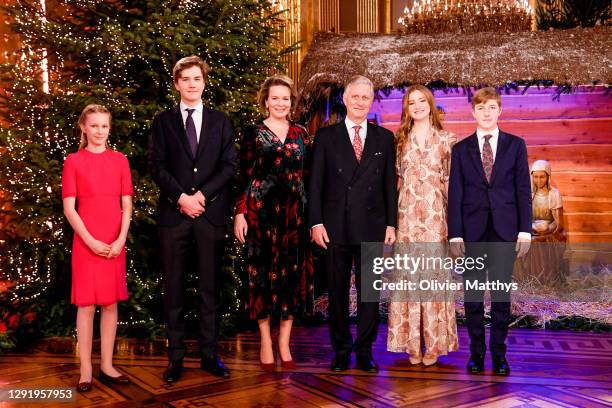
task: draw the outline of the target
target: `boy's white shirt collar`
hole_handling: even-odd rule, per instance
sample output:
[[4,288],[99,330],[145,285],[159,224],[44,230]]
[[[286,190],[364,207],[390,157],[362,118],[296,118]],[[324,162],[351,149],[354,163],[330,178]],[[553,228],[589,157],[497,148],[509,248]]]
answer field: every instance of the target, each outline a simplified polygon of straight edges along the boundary
[[492,149],[494,161],[496,157],[497,147],[499,136],[499,128],[497,127],[490,132],[486,132],[477,127],[476,133],[478,141],[479,150],[482,158],[484,143],[484,135],[491,135],[493,136],[489,139],[489,143]]
[[180,107],[181,112],[183,112],[187,109],[195,109],[196,111],[201,113],[203,110],[203,105],[202,101],[198,102],[198,104],[193,107],[192,107],[188,105],[183,101],[181,100],[179,105]]
[[494,128],[491,132],[486,132],[483,130],[479,128],[477,128],[476,133],[479,140],[484,138],[485,135],[492,135],[491,141],[493,139],[497,139],[499,135],[499,127]]
[[191,115],[192,119],[193,119],[196,130],[196,137],[199,144],[202,124],[203,110],[203,104],[201,100],[198,104],[193,107],[188,106],[182,99],[179,105],[181,115],[183,122],[184,126],[189,115],[187,109],[196,109]]

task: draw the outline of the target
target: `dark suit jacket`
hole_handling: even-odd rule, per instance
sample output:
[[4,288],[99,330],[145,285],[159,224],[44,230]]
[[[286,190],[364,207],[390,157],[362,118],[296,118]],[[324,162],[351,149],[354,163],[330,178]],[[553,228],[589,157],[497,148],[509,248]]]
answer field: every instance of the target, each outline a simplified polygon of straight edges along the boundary
[[204,107],[202,115],[202,125],[196,158],[191,153],[179,107],[177,106],[155,116],[152,127],[152,134],[150,143],[149,164],[153,179],[160,188],[160,196],[157,208],[157,220],[159,226],[175,226],[190,218],[180,212],[178,208],[178,200],[182,192],[190,195],[200,190],[206,199],[204,217],[213,224],[219,226],[225,225],[229,220],[231,199],[230,182],[234,176],[237,156],[232,127],[228,117],[224,113]]
[[489,212],[491,212],[494,229],[500,237],[507,241],[516,241],[519,232],[530,232],[532,220],[531,189],[526,144],[522,138],[500,131],[494,165],[491,178],[491,184],[487,183],[481,160],[477,137],[475,133],[455,145],[452,151],[448,198],[448,238],[462,237],[465,241],[472,242],[478,241],[484,235]]
[[391,132],[383,128],[369,123],[361,163],[357,162],[344,120],[338,124],[320,129],[315,137],[311,163],[309,189],[309,225],[324,224],[332,244],[359,244],[363,242],[383,242],[387,226],[397,226],[397,199],[394,137]]

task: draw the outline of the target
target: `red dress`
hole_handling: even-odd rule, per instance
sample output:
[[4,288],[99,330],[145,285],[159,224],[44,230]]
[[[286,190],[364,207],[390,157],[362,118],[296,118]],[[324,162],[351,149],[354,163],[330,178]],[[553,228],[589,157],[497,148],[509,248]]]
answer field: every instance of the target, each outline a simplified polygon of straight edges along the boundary
[[[94,153],[82,148],[77,153],[71,154],[65,159],[62,177],[62,197],[76,197],[77,211],[90,234],[96,239],[108,244],[112,243],[120,234],[122,214],[121,196],[133,195],[133,190],[128,159],[121,153],[107,149],[102,153]],[[75,232],[72,250],[72,281],[71,302],[77,306],[108,305],[127,298],[125,247],[117,258],[109,259],[95,255]]]

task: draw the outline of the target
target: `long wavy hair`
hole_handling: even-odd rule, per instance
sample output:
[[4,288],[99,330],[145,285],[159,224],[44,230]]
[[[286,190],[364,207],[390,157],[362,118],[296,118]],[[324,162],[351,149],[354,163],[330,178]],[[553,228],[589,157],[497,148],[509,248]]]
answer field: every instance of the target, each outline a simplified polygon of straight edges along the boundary
[[409,113],[409,100],[410,94],[416,91],[420,91],[425,97],[430,108],[430,116],[429,114],[430,124],[438,131],[443,130],[443,127],[438,110],[437,110],[434,97],[431,91],[426,86],[419,84],[409,86],[402,100],[402,108],[401,123],[396,134],[396,139],[397,157],[399,159],[404,147],[409,141],[409,136],[414,124],[414,120]]
[[[105,107],[101,105],[95,104],[89,104],[82,111],[78,121],[78,125],[83,125],[86,121],[88,115],[94,113],[103,113],[108,115],[109,119],[109,125],[111,122],[112,116],[109,110]],[[81,129],[80,134],[80,139],[79,150],[85,148],[87,145],[87,136]],[[106,142],[106,147],[109,148],[108,142],[108,138]]]

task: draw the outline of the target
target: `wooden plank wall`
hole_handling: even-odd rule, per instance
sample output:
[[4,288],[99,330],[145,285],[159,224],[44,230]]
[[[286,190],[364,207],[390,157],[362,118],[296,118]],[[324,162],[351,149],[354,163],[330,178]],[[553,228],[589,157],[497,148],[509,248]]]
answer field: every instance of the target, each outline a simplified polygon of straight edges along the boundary
[[[579,87],[573,94],[563,94],[557,100],[553,99],[554,90],[531,88],[523,94],[524,89],[502,97],[502,114],[500,122],[501,129],[524,138],[528,146],[529,164],[538,159],[550,160],[553,172],[553,184],[560,190],[564,200],[564,219],[570,242],[612,242],[612,94],[606,95],[604,86]],[[446,110],[445,126],[461,139],[471,134],[475,129],[468,98],[462,90],[447,93],[436,91],[436,102]],[[401,92],[395,91],[388,97],[374,103],[373,110],[380,118],[382,125],[395,132],[399,126],[401,111]]]

